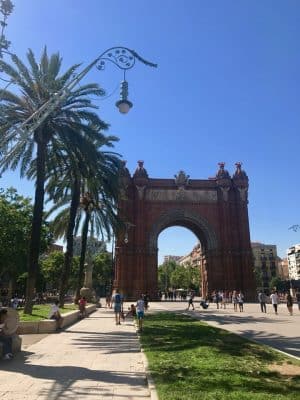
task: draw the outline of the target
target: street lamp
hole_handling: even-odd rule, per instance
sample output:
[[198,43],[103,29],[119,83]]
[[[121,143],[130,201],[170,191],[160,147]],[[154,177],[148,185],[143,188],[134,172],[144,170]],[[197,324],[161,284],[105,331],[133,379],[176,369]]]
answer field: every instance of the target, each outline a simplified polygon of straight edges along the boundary
[[[16,131],[35,131],[56,108],[60,106],[69,95],[72,89],[77,86],[79,82],[83,79],[94,66],[101,70],[105,69],[106,62],[112,63],[123,71],[123,80],[121,83],[120,100],[116,101],[116,105],[122,114],[126,114],[134,104],[128,100],[128,83],[126,80],[126,71],[134,67],[136,60],[137,60],[148,66],[157,68],[157,64],[144,60],[136,51],[123,47],[112,47],[104,52],[94,60],[61,89],[57,92],[17,128]],[[12,80],[9,84],[14,83]]]

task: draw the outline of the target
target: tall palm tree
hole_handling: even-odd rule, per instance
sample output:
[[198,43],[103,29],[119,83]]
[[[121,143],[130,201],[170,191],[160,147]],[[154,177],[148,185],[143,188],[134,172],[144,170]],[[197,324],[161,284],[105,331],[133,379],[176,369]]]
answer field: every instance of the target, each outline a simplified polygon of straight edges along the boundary
[[[102,141],[94,146],[97,153],[97,160],[92,162],[89,158],[85,161],[78,158],[65,160],[66,161],[59,169],[59,173],[52,176],[47,185],[46,189],[49,195],[49,200],[53,201],[54,205],[49,211],[48,216],[55,212],[59,211],[56,215],[52,223],[54,230],[55,238],[64,237],[66,240],[66,248],[64,264],[59,292],[60,294],[60,305],[63,306],[65,295],[67,289],[73,254],[73,243],[75,222],[80,202],[81,187],[85,178],[92,176],[96,177],[99,190],[110,198],[110,203],[115,203],[118,194],[119,186],[118,181],[121,164],[118,154],[102,150],[102,147],[112,147],[114,141],[118,140],[115,136],[102,136]],[[60,165],[54,162],[56,166]]]
[[59,144],[64,143],[65,152],[75,153],[77,149],[85,146],[87,139],[93,140],[97,135],[97,131],[91,126],[107,127],[92,109],[98,108],[92,104],[88,96],[101,96],[105,92],[96,84],[88,84],[69,92],[62,104],[58,107],[34,130],[21,130],[20,126],[43,105],[70,82],[79,65],[74,65],[61,75],[60,74],[62,59],[58,53],[48,57],[46,47],[43,52],[39,64],[30,49],[27,54],[29,68],[15,55],[11,56],[12,61],[11,65],[0,59],[0,68],[18,86],[18,94],[5,90],[0,90],[0,152],[2,156],[0,163],[0,173],[9,168],[14,169],[20,166],[21,177],[27,174],[32,158],[36,165],[36,171],[34,205],[31,235],[28,259],[28,275],[26,293],[25,313],[30,314],[32,310],[32,302],[38,269],[38,263],[40,247],[40,237],[43,212],[46,175],[46,162],[51,152],[59,151]]
[[122,221],[118,218],[115,202],[112,202],[111,197],[107,197],[105,193],[99,191],[97,186],[98,182],[92,178],[85,181],[85,187],[86,191],[82,194],[80,202],[80,207],[78,211],[76,227],[74,232],[78,232],[79,227],[81,226],[81,248],[78,277],[75,298],[75,302],[78,301],[80,294],[80,290],[83,284],[85,259],[86,258],[87,242],[89,232],[92,237],[99,237],[100,236],[103,241],[105,237],[110,240],[112,231],[115,232],[122,227]]

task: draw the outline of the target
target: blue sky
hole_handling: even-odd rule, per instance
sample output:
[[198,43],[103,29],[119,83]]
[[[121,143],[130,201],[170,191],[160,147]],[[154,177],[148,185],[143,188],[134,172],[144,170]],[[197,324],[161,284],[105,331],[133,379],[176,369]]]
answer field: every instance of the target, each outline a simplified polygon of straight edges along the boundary
[[[8,22],[7,36],[12,42],[12,51],[23,57],[30,46],[38,55],[46,44],[50,53],[59,51],[63,57],[65,67],[80,62],[86,65],[109,47],[121,45],[134,49],[145,58],[158,64],[158,69],[153,69],[139,63],[128,73],[129,97],[134,104],[133,109],[125,116],[118,113],[114,105],[118,97],[118,85],[122,77],[120,71],[111,64],[102,73],[95,69],[89,73],[86,81],[100,83],[110,97],[98,102],[100,116],[111,125],[110,132],[121,139],[115,149],[124,156],[132,173],[138,160],[142,159],[150,177],[172,178],[181,168],[192,178],[205,179],[216,174],[218,162],[224,161],[229,172],[233,174],[235,161],[242,161],[250,180],[249,199],[249,211],[251,239],[277,245],[279,255],[283,257],[288,246],[299,242],[299,233],[288,229],[292,224],[300,224],[299,207],[299,168],[298,164],[300,116],[299,108],[300,70],[299,38],[300,34],[300,1],[254,0],[235,1],[165,0],[131,0],[126,2],[118,0],[54,0],[48,1],[14,0],[15,10]],[[197,241],[193,234],[183,229],[172,228],[163,232],[159,237],[160,260],[164,254],[186,254]],[[0,187],[14,185],[22,194],[33,195],[33,184],[18,179],[17,173],[6,173],[0,181]]]

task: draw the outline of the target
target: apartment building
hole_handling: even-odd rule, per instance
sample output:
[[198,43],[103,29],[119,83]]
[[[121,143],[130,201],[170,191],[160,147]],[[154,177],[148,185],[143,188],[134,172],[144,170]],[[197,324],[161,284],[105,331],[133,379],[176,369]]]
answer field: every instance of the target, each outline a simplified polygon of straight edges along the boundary
[[296,244],[288,249],[287,252],[288,267],[289,273],[289,279],[294,280],[299,280],[300,278],[300,244]]
[[277,249],[276,245],[265,244],[258,242],[252,242],[251,244],[253,255],[254,264],[255,270],[259,273],[261,273],[262,285],[265,288],[269,288],[270,282],[272,278],[278,276],[277,272],[278,270],[278,264]]
[[195,245],[191,252],[186,255],[181,257],[178,261],[179,264],[181,265],[185,265],[189,264],[193,266],[200,266],[201,264],[201,247],[200,243],[199,243]]

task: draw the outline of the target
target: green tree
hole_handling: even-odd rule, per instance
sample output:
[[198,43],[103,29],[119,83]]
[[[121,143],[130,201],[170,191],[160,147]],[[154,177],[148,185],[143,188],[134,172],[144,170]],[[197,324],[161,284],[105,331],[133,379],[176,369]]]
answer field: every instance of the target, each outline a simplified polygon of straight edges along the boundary
[[175,261],[169,261],[164,263],[158,267],[158,285],[160,290],[166,290],[171,287],[171,276],[172,272],[176,269],[177,265]]
[[[30,198],[26,198],[18,194],[15,188],[10,188],[5,191],[2,189],[0,192],[0,240],[1,244],[0,249],[0,275],[6,274],[9,278],[11,282],[12,291],[16,282],[23,282],[23,279],[27,276],[26,272],[27,268],[26,262],[28,251],[28,243],[30,235],[32,215],[33,209]],[[45,252],[52,241],[52,234],[47,223],[43,221],[41,233],[41,250]]]
[[9,277],[10,283],[10,287],[13,289],[15,285],[15,281],[19,276],[26,272],[26,259],[28,248],[27,244],[30,236],[30,225],[32,214],[32,206],[29,199],[27,199],[19,195],[15,189],[11,188],[5,191],[1,189],[0,202],[0,240],[1,244],[0,249],[0,275],[5,275]]
[[93,263],[93,277],[94,287],[99,286],[103,288],[104,288],[106,292],[111,286],[112,281],[113,277],[113,270],[112,257],[111,253],[107,252],[103,252],[95,256]]
[[0,60],[0,67],[3,71],[17,86],[19,90],[18,94],[5,90],[1,90],[0,119],[0,150],[2,157],[0,164],[1,172],[9,168],[14,169],[20,166],[20,172],[22,177],[27,174],[31,166],[31,160],[34,160],[36,172],[34,206],[28,260],[28,275],[26,291],[26,301],[24,313],[32,313],[32,302],[38,269],[42,220],[43,214],[47,162],[50,153],[56,153],[57,157],[69,154],[74,154],[91,142],[96,135],[96,131],[93,126],[102,127],[103,123],[97,115],[91,109],[97,108],[92,103],[88,96],[100,96],[104,94],[103,90],[96,84],[83,85],[72,91],[66,91],[67,96],[63,102],[40,123],[24,129],[22,124],[58,93],[63,90],[72,79],[79,65],[74,65],[63,74],[59,76],[62,60],[58,53],[49,57],[45,48],[38,64],[31,49],[28,53],[27,57],[29,68],[15,55],[11,55],[12,65]]
[[180,265],[176,265],[176,268],[172,271],[170,279],[171,284],[173,288],[180,288],[187,289],[190,287],[190,283],[188,277],[188,272],[186,268],[184,266]]
[[281,278],[277,277],[274,277],[270,280],[269,287],[271,290],[275,288],[279,291],[284,291],[286,287],[286,283]]
[[41,272],[44,278],[48,285],[50,285],[52,289],[56,289],[59,287],[59,283],[60,283],[63,266],[64,260],[64,255],[62,252],[58,251],[53,251],[41,259]]

